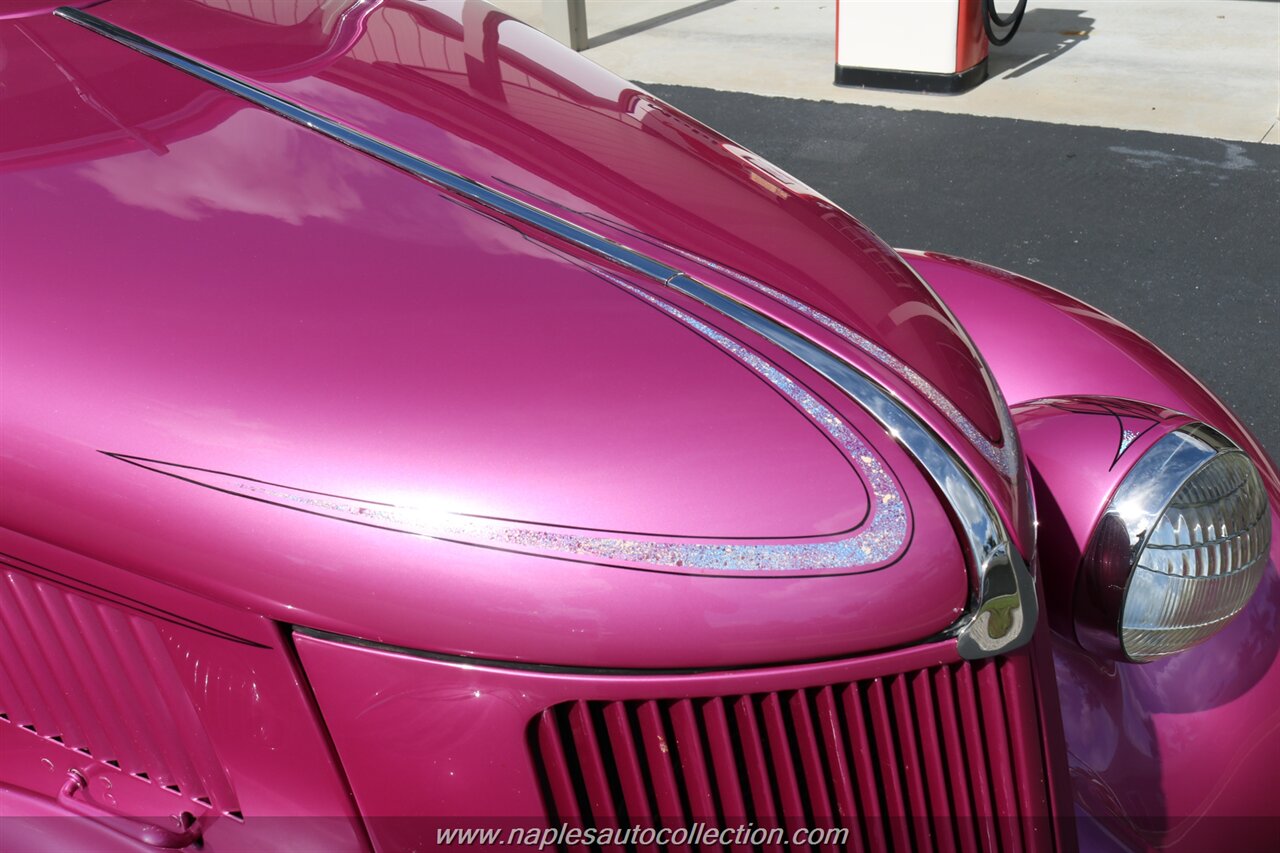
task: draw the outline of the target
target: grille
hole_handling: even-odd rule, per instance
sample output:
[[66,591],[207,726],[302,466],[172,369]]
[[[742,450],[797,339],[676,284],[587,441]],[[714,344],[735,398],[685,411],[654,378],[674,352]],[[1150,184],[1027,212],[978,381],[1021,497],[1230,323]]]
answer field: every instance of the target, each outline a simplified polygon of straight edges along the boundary
[[779,828],[788,840],[797,828],[848,827],[847,850],[1046,850],[1054,848],[1048,791],[1028,659],[1022,656],[940,666],[873,679],[781,692],[660,700],[567,702],[548,709],[532,722],[532,740],[553,818],[572,826],[681,828],[703,823],[709,826]]

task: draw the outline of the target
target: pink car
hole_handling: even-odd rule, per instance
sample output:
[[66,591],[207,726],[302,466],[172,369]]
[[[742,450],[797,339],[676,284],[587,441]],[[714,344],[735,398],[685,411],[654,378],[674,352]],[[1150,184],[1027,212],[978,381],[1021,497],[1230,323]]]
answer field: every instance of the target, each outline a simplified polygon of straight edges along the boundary
[[52,4],[22,0],[0,7],[0,563],[0,849],[396,850],[492,845],[574,849],[891,850],[1258,849],[1280,831],[1280,652],[1276,466],[1233,414],[1158,348],[1103,314],[1039,283],[958,258],[893,250],[828,200],[764,160],[483,2],[184,0]]

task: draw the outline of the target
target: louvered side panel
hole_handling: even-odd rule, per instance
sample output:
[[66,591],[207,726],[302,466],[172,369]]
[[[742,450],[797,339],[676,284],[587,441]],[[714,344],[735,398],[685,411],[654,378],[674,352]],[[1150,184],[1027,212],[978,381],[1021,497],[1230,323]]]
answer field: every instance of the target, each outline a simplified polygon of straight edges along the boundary
[[0,711],[9,722],[82,755],[82,761],[97,760],[186,798],[229,812],[238,808],[233,790],[209,741],[164,640],[154,621],[14,570],[2,570],[0,577]]

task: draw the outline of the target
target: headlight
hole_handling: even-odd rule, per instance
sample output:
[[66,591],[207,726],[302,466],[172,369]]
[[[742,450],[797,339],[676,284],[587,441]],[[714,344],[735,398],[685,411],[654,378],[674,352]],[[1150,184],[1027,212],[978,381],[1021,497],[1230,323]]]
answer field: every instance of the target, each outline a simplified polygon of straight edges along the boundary
[[1121,483],[1098,524],[1084,558],[1077,595],[1077,636],[1090,651],[1144,663],[1188,648],[1219,632],[1249,601],[1266,568],[1271,535],[1268,500],[1259,473],[1248,457],[1220,433],[1202,424],[1191,424],[1168,434],[1146,452]]

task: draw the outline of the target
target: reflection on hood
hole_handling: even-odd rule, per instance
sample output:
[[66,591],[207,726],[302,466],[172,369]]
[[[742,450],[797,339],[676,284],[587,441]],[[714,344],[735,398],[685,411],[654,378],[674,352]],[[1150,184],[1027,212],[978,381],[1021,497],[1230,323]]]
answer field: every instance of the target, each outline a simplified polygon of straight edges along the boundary
[[[353,158],[324,162],[298,157],[290,140],[295,138],[278,117],[246,107],[224,122],[218,134],[202,134],[173,143],[168,153],[158,158],[148,151],[137,151],[95,161],[84,167],[81,174],[108,191],[121,203],[154,209],[186,220],[199,220],[215,210],[269,216],[297,226],[309,218],[340,222],[364,206],[345,173],[369,173],[379,170],[378,164]],[[227,170],[223,165],[247,148],[255,149],[258,157],[235,170]],[[339,161],[343,169],[333,171]]]

